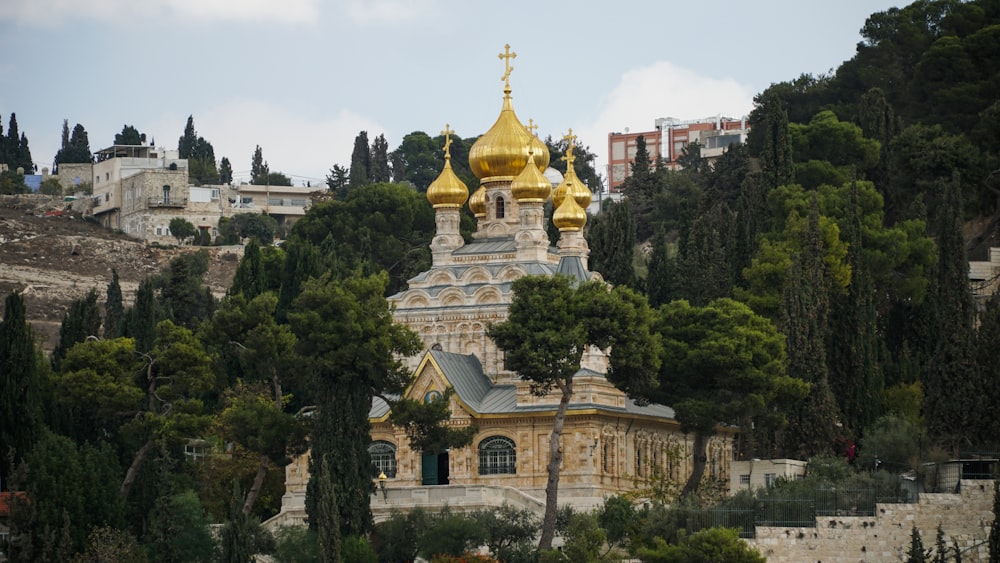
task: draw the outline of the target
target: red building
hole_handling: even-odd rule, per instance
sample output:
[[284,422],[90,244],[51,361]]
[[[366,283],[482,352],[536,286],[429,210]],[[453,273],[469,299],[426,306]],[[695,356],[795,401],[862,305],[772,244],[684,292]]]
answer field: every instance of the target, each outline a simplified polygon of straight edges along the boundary
[[748,129],[746,116],[739,119],[717,116],[718,117],[688,121],[683,121],[673,118],[660,118],[655,121],[655,130],[646,132],[613,132],[608,135],[609,181],[610,191],[619,191],[623,182],[631,173],[631,164],[634,160],[636,151],[636,138],[643,137],[651,160],[651,164],[654,168],[661,158],[666,165],[673,169],[679,168],[677,160],[685,146],[696,141],[702,145],[701,156],[710,160],[717,158],[730,144],[745,142]]

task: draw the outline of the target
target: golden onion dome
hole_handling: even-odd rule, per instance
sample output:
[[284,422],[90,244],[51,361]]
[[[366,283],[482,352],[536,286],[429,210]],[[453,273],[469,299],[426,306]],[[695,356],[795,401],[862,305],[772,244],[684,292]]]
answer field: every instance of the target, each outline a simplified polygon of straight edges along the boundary
[[485,200],[486,196],[486,187],[481,185],[470,197],[468,201],[469,208],[476,218],[481,218],[485,216],[486,212],[486,204]]
[[570,193],[580,207],[585,210],[590,204],[592,200],[591,192],[576,175],[574,165],[575,159],[573,142],[576,138],[572,133],[572,129],[570,129],[568,134],[564,138],[568,143],[565,156],[561,159],[565,161],[567,169],[562,181],[552,192],[551,198],[554,206],[558,211],[561,206],[565,197]]
[[427,189],[426,196],[434,208],[461,207],[469,197],[468,187],[454,172],[451,165],[450,145],[452,141],[450,137],[451,131],[450,126],[446,124],[446,129],[441,133],[445,135],[445,164],[443,170]]
[[[564,197],[562,202],[555,211],[552,218],[554,225],[561,231],[580,231],[586,223],[587,217],[585,208],[580,206],[575,197]],[[568,188],[574,191],[573,184],[569,184]]]
[[490,179],[509,180],[518,175],[527,164],[529,142],[536,152],[536,166],[543,170],[548,166],[548,152],[543,143],[536,138],[519,120],[514,111],[510,94],[509,76],[513,69],[509,61],[517,56],[509,51],[509,45],[505,45],[505,52],[498,56],[505,61],[505,73],[501,78],[505,83],[503,105],[499,116],[493,126],[474,143],[469,152],[470,169],[481,181]]
[[529,124],[526,128],[531,136],[531,142],[530,149],[534,154],[536,166],[543,172],[547,170],[550,160],[550,155],[548,147],[542,140],[538,138],[536,132],[538,125],[534,123],[533,119],[529,119]]
[[544,176],[535,163],[533,152],[529,152],[528,162],[520,174],[515,178],[511,184],[511,191],[514,198],[520,202],[543,202],[548,198],[552,188],[549,180]]

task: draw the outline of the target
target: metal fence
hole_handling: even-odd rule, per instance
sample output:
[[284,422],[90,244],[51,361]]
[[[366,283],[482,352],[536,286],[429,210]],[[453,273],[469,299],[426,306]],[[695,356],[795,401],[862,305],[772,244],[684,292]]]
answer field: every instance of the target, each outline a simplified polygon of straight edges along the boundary
[[811,498],[785,498],[781,497],[757,499],[741,505],[695,510],[689,513],[687,520],[687,528],[690,533],[713,527],[734,528],[742,538],[754,538],[756,526],[779,527],[816,527],[817,517],[832,516],[846,517],[855,516],[862,517],[875,515],[877,503],[897,503],[916,502],[916,497],[909,496],[899,489],[885,491],[873,488],[819,488],[814,490]]

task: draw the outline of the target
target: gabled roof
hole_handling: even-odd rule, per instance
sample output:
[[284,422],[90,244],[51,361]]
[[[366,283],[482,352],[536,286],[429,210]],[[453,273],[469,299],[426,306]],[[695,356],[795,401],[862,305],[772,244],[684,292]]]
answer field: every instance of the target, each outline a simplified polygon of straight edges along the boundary
[[[433,350],[426,353],[417,370],[418,374],[422,373],[429,364],[455,391],[457,399],[474,415],[519,414],[553,411],[556,406],[549,404],[518,404],[516,386],[508,384],[494,384],[483,371],[482,365],[476,356]],[[622,408],[603,404],[573,401],[568,407],[570,411],[591,409],[611,413],[628,414],[667,419],[674,419],[675,412],[669,407],[657,404],[640,405],[630,397]],[[381,398],[374,398],[369,417],[374,419],[381,418],[388,414],[388,406]],[[587,369],[582,369],[573,377],[604,377],[603,374]]]

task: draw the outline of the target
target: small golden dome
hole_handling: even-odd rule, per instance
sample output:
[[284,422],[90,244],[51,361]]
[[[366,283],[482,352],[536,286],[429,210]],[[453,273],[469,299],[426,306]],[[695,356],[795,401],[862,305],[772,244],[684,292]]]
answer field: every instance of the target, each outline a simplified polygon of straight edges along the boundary
[[[585,208],[580,206],[575,197],[564,197],[562,202],[554,212],[552,220],[556,227],[561,231],[580,231],[586,223],[587,217]],[[570,184],[568,189],[573,190],[573,184]]]
[[505,45],[505,52],[498,56],[505,60],[505,73],[501,79],[505,81],[503,105],[500,115],[492,127],[475,142],[469,151],[469,162],[471,170],[481,181],[494,179],[501,180],[510,180],[521,172],[527,163],[529,142],[536,152],[536,165],[543,171],[548,165],[548,152],[544,144],[533,135],[517,118],[512,105],[510,93],[509,76],[513,68],[509,63],[517,54],[509,52],[509,45]]
[[514,198],[520,202],[543,202],[548,198],[551,191],[551,184],[547,178],[542,174],[535,163],[533,152],[529,152],[528,162],[522,171],[513,181],[511,185],[511,191]]
[[480,218],[485,217],[486,211],[486,204],[485,200],[486,196],[486,187],[481,185],[471,196],[468,201],[469,208],[476,218]]
[[457,208],[462,206],[469,197],[468,186],[457,177],[452,168],[451,163],[450,146],[451,142],[450,135],[453,131],[450,130],[450,126],[446,124],[446,129],[441,133],[445,135],[445,164],[443,170],[427,189],[426,196],[434,208]]
[[580,207],[585,210],[590,204],[592,200],[592,196],[590,191],[578,177],[575,172],[574,164],[575,160],[575,155],[573,154],[575,137],[570,129],[568,134],[563,138],[568,141],[566,155],[561,159],[567,162],[567,170],[563,177],[563,181],[552,192],[551,198],[554,206],[557,209],[561,207],[565,197],[570,193]]

